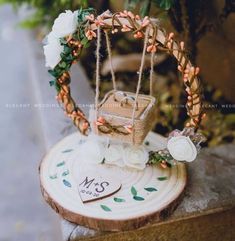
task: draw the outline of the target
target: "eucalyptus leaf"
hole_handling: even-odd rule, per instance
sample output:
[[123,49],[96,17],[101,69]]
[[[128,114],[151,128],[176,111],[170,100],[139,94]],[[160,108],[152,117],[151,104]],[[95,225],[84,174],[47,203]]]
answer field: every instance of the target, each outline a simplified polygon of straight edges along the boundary
[[145,199],[143,197],[139,196],[133,196],[133,199],[137,201],[144,201]]
[[160,181],[164,181],[168,179],[166,176],[164,176],[156,178]]
[[70,182],[64,179],[63,180],[63,184],[68,187],[72,187],[72,186]]
[[58,164],[55,166],[60,167],[66,164],[65,163],[64,161],[57,163]]
[[153,187],[148,187],[143,189],[147,190],[145,191],[152,192],[157,191],[157,189]]
[[67,150],[63,150],[62,153],[67,153],[73,151],[73,149],[65,149]]
[[100,206],[103,210],[107,212],[112,211],[108,206],[104,205],[100,205]]
[[114,197],[114,201],[117,202],[125,202],[125,199],[121,198]]
[[137,191],[133,185],[131,188],[131,192],[133,196],[136,196],[137,195]]

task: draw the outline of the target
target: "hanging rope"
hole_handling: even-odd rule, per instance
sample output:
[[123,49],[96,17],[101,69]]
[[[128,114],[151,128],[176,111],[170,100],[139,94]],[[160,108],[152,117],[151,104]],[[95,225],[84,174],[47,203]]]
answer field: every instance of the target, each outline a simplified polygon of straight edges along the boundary
[[150,64],[151,62],[150,73],[150,88],[149,86],[150,90],[150,94],[152,97],[153,93],[153,78],[154,68],[153,70],[154,64],[154,58],[155,54],[153,51],[151,54],[151,59]]
[[132,127],[134,124],[135,114],[137,106],[137,102],[140,89],[141,85],[141,82],[143,70],[145,60],[145,56],[147,47],[149,32],[149,28],[147,28],[146,31],[145,35],[144,46],[142,55],[140,68],[139,70],[139,74],[138,83],[136,91],[135,98],[134,106],[132,116]]
[[95,103],[95,120],[97,120],[98,114],[98,110],[99,94],[100,77],[100,52],[99,54],[100,49],[101,35],[100,30],[100,26],[98,26],[97,31],[97,40],[96,57],[96,86]]
[[116,91],[117,90],[115,76],[113,68],[112,60],[111,49],[110,38],[109,40],[108,32],[107,30],[103,31],[105,32],[105,36],[106,40],[107,49],[109,60],[110,67],[112,78],[113,85],[113,89]]

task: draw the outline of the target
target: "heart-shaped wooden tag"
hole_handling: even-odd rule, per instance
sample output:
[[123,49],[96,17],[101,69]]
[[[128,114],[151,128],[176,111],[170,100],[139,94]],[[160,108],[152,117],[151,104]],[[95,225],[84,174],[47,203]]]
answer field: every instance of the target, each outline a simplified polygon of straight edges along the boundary
[[90,173],[89,172],[86,174],[82,174],[78,179],[78,188],[79,194],[83,203],[85,203],[93,201],[107,197],[112,195],[120,190],[121,186],[121,185],[120,181],[115,178],[111,176],[106,174]]

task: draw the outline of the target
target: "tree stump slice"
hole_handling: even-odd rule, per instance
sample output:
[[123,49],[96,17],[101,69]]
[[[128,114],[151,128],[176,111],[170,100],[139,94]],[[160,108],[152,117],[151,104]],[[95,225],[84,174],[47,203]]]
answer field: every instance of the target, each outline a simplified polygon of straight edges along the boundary
[[[42,194],[44,198],[50,206],[66,220],[94,229],[104,231],[121,231],[135,229],[152,222],[157,222],[171,214],[179,202],[186,185],[186,169],[184,164],[179,163],[172,168],[164,169],[159,166],[149,166],[142,171],[137,171],[132,169],[122,168],[105,164],[88,164],[79,159],[79,146],[88,138],[78,133],[75,133],[65,138],[55,145],[44,158],[41,163],[39,169]],[[78,192],[78,177],[79,173],[83,174],[90,171],[94,171],[100,175],[104,174],[108,174],[120,180],[122,186],[118,192],[106,198],[87,203],[83,203]],[[161,149],[166,143],[160,142],[158,136],[151,132],[146,139],[150,144],[146,147],[150,150]],[[134,195],[140,197],[134,199]],[[133,186],[135,191],[133,192]]]

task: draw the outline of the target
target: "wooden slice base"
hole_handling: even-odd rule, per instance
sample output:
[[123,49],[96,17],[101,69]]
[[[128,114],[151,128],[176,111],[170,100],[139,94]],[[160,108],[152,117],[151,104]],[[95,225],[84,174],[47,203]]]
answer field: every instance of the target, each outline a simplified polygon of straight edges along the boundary
[[[64,139],[54,146],[41,162],[40,169],[40,174],[41,188],[43,196],[50,206],[65,219],[84,226],[98,230],[109,231],[128,230],[138,228],[150,222],[156,222],[167,216],[174,210],[185,187],[186,183],[186,170],[185,165],[180,163],[170,169],[164,169],[158,166],[150,166],[141,171],[100,164],[88,164],[79,159],[80,145],[87,139],[78,133],[74,133]],[[95,172],[100,175],[107,174],[119,179],[121,183],[121,189],[115,194],[100,200],[87,203],[83,203],[78,192],[78,176],[90,171]],[[162,141],[157,135],[150,133],[147,138],[149,143],[148,148],[153,149],[162,148]]]

